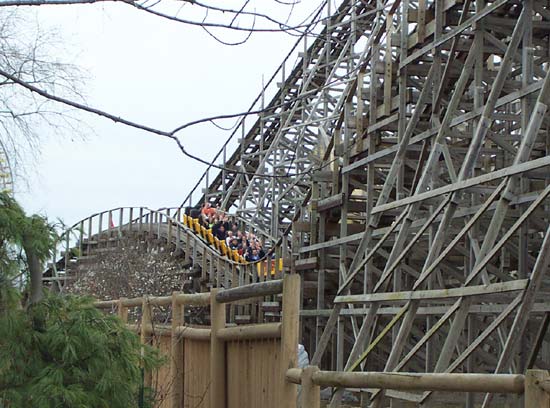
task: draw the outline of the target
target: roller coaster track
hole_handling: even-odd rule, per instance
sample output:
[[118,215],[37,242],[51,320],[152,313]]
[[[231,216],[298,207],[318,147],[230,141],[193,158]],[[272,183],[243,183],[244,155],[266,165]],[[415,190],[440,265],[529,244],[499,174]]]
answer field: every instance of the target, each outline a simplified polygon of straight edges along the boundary
[[[215,164],[224,168],[209,167],[181,207],[197,207],[206,200],[238,216],[245,223],[270,238],[272,254],[283,261],[283,271],[303,275],[302,336],[315,365],[340,371],[485,372],[521,372],[530,367],[546,368],[550,357],[550,302],[547,295],[550,290],[550,123],[547,112],[550,101],[550,9],[546,1],[397,0],[393,1],[343,1],[335,12],[326,7],[325,27],[310,44],[302,37],[250,108],[263,111],[254,122],[244,119],[216,156]],[[156,217],[166,217],[164,223],[152,223],[155,237],[183,247],[183,240],[174,238],[174,230],[193,241],[184,251],[213,272],[207,279],[211,284],[224,288],[271,277],[229,260],[218,270],[215,265],[224,256],[174,216],[144,209],[149,218],[133,214],[138,223],[122,221],[115,225],[122,230],[148,224]],[[377,390],[368,394],[374,408],[384,406],[389,398],[424,406],[447,396],[437,394]],[[466,407],[487,406],[501,396],[463,396]],[[343,390],[335,390],[329,407],[339,407]],[[297,60],[287,77],[285,70],[295,56]],[[239,145],[230,156],[228,147],[238,139]],[[108,237],[100,229],[87,237]],[[278,74],[283,79],[273,91]]]
[[152,243],[157,247],[164,247],[167,252],[180,251],[188,268],[201,272],[200,280],[204,288],[214,287],[227,288],[269,279],[281,273],[279,265],[274,273],[267,273],[260,269],[263,265],[263,261],[249,263],[237,255],[214,244],[213,237],[203,228],[198,227],[198,223],[185,215],[177,208],[168,208],[160,210],[153,210],[143,207],[119,207],[94,214],[85,218],[66,229],[60,239],[61,257],[55,257],[45,274],[44,280],[55,283],[61,291],[68,280],[77,278],[72,272],[72,268],[92,257],[102,248],[118,248],[122,239],[130,239]]
[[[285,77],[285,68],[292,53],[281,64],[251,108],[259,108],[264,110],[249,130],[245,130],[248,117],[242,120],[229,140],[241,131],[240,147],[227,159],[226,143],[215,157],[223,160],[218,164],[226,168],[209,183],[209,168],[182,204],[192,206],[192,196],[197,194],[201,181],[205,182],[205,192],[195,205],[207,200],[252,221],[256,227],[278,237],[308,193],[312,173],[321,163],[332,147],[331,133],[340,119],[345,100],[349,97],[349,83],[355,81],[355,74],[364,52],[360,54],[354,52],[370,34],[368,24],[374,18],[376,10],[366,2],[349,3],[344,1],[339,8],[327,21],[328,26],[315,39],[311,45],[307,46],[307,37],[298,41],[293,50],[302,42],[304,49],[290,74]],[[277,74],[282,74],[282,81],[275,95],[267,106],[263,106],[263,96]],[[365,29],[360,31],[355,23],[359,18],[364,20]]]

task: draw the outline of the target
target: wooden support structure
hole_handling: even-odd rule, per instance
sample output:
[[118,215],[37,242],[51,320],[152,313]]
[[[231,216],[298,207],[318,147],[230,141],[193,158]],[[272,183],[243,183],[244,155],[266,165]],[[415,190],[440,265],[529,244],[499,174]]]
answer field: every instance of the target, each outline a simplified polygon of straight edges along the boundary
[[483,392],[517,394],[524,394],[526,408],[547,408],[550,404],[550,376],[548,372],[543,370],[528,370],[526,375],[500,374],[490,374],[408,373],[360,372],[353,373],[343,372],[321,371],[315,366],[308,366],[302,369],[294,368],[286,371],[286,379],[289,383],[302,384],[302,394],[301,403],[303,408],[320,408],[320,387],[339,387],[359,389],[374,389],[381,388],[399,391],[441,391],[449,393],[466,392]]
[[183,399],[183,388],[184,364],[183,359],[184,357],[183,342],[177,331],[178,327],[184,325],[184,306],[183,306],[177,302],[177,294],[175,291],[172,295],[172,317],[171,338],[170,361],[170,375],[174,380],[170,391],[171,401],[171,408],[177,408],[181,407]]
[[[144,297],[142,301],[141,308],[142,313],[141,320],[141,331],[140,338],[142,344],[147,345],[151,344],[151,331],[149,328],[151,325],[151,306],[147,297]],[[144,374],[144,378],[143,387],[150,387],[152,382],[152,374],[149,370],[145,370]]]
[[528,370],[525,379],[525,408],[546,408],[550,406],[550,376],[548,372],[543,370]]
[[[405,0],[373,2],[345,0],[327,3],[318,13],[324,25],[314,39],[301,38],[275,73],[283,82],[267,81],[250,110],[263,113],[243,119],[213,161],[224,168],[215,178],[207,171],[182,204],[191,208],[207,201],[222,208],[264,239],[275,259],[283,259],[284,283],[277,260],[273,277],[267,262],[247,266],[221,255],[218,249],[201,238],[172,211],[161,213],[143,208],[106,210],[78,222],[83,257],[72,257],[68,243],[62,262],[57,261],[58,279],[85,256],[113,244],[103,220],[126,220],[126,214],[139,214],[128,230],[181,247],[184,262],[199,270],[204,282],[217,289],[214,298],[194,294],[201,305],[212,303],[219,310],[229,302],[227,323],[231,325],[241,312],[262,324],[266,318],[260,297],[269,297],[269,304],[279,303],[278,295],[284,291],[281,326],[219,327],[210,332],[187,332],[220,345],[241,336],[275,339],[277,335],[305,345],[314,364],[322,371],[453,374],[525,374],[528,368],[545,369],[550,357],[549,321],[550,254],[550,73],[550,5],[544,0]],[[440,393],[439,389],[426,390],[423,394],[381,389],[368,394],[374,408],[403,401],[426,406]],[[511,403],[489,389],[480,406]],[[294,353],[288,344],[281,349],[282,366],[295,366]],[[151,305],[171,305],[172,297],[149,298]],[[139,299],[119,300],[121,309],[143,304]],[[329,407],[340,407],[343,389],[336,390]],[[478,405],[475,395],[467,394],[463,401],[468,408]],[[226,147],[238,138],[240,147],[231,155]],[[295,392],[282,383],[282,397]],[[303,278],[298,288],[292,283],[295,275]],[[117,307],[116,302],[102,302],[100,307]]]
[[[145,372],[145,385],[166,396],[166,400],[161,402],[161,406],[183,408],[195,403],[198,395],[202,395],[200,404],[212,407],[234,408],[258,406],[252,401],[262,401],[265,408],[277,408],[281,406],[296,406],[298,394],[296,385],[286,381],[286,370],[297,367],[300,300],[300,275],[286,275],[279,281],[270,281],[246,287],[246,296],[242,292],[231,292],[226,296],[216,287],[210,293],[190,294],[175,292],[170,296],[147,296],[138,298],[96,302],[95,306],[106,311],[116,312],[123,319],[127,318],[129,308],[141,308],[141,321],[137,324],[127,324],[129,329],[139,334],[142,343],[157,347],[165,354],[168,362],[155,373]],[[264,298],[266,293],[275,294],[282,296],[283,312],[280,321],[236,326],[227,324],[229,302],[256,302],[258,298]],[[195,327],[185,324],[185,311],[198,307],[210,307],[210,325]],[[153,308],[168,306],[172,307],[171,324],[155,324]],[[250,378],[253,372],[263,375]],[[264,353],[257,353],[262,350],[268,351]],[[237,384],[238,388],[231,386]]]
[[302,370],[301,378],[300,382],[302,386],[301,395],[301,408],[320,408],[320,386],[314,383],[312,378],[314,374],[318,372],[320,368],[313,366],[308,366]]
[[279,381],[282,381],[281,398],[281,406],[292,408],[296,408],[296,397],[297,393],[296,386],[285,381],[285,376],[286,370],[297,366],[298,358],[297,358],[299,338],[299,330],[300,290],[300,276],[296,274],[285,275],[283,286],[282,330],[281,331],[282,336],[281,347],[281,368]]
[[225,328],[226,320],[226,308],[224,304],[217,301],[216,296],[219,290],[213,289],[211,293],[210,316],[211,324],[210,353],[210,375],[211,379],[210,408],[226,408],[226,385],[225,380],[226,376],[225,367],[226,354],[224,341],[219,336],[219,331]]

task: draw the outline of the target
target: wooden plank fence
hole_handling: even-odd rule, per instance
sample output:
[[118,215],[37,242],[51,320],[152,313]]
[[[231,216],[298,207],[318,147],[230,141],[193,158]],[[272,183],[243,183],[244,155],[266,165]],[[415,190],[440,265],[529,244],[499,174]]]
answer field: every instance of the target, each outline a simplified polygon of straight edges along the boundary
[[[142,342],[158,348],[167,358],[167,364],[153,372],[145,373],[145,385],[154,388],[158,408],[235,408],[260,407],[265,408],[296,407],[297,386],[291,382],[286,381],[286,371],[297,366],[300,296],[300,275],[290,274],[282,279],[242,286],[234,289],[223,290],[213,289],[210,293],[190,294],[175,293],[171,296],[159,297],[148,297],[97,302],[96,307],[116,309],[123,320],[127,321],[129,308],[141,307],[141,319],[138,325],[128,325],[133,329],[140,332]],[[246,301],[257,301],[259,296],[270,296],[282,293],[282,322],[227,327],[227,320],[231,304],[237,302],[241,305]],[[185,307],[210,307],[210,325],[198,327],[184,325],[184,311]],[[155,307],[172,307],[171,325],[153,323]]]

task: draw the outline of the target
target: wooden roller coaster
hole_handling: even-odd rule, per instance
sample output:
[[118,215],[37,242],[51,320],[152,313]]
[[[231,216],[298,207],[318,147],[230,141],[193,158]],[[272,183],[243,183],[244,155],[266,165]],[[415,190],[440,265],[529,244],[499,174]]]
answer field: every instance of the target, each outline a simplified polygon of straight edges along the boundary
[[[116,210],[119,219],[104,225],[113,212],[102,213],[76,224],[77,246],[67,233],[64,257],[56,261],[48,276],[61,281],[70,277],[70,264],[104,240],[116,240],[119,232],[146,234],[180,249],[199,266],[209,289],[227,289],[278,278],[287,273],[301,275],[300,339],[310,354],[312,365],[338,372],[371,371],[382,372],[522,374],[533,367],[549,369],[550,278],[550,122],[547,111],[550,100],[550,2],[542,0],[424,0],[344,1],[335,9],[329,0],[322,12],[326,14],[324,29],[313,39],[301,38],[251,108],[264,108],[254,123],[244,120],[215,158],[222,171],[210,166],[179,209],[156,211],[141,209]],[[207,201],[235,214],[271,242],[270,256],[275,259],[273,273],[258,273],[258,267],[227,254],[182,215],[183,207],[197,207]],[[436,390],[361,388],[355,389],[364,404],[380,407],[388,403],[421,405],[443,403],[472,407],[514,401],[513,397],[490,392],[465,392],[461,400]],[[329,406],[339,407],[348,382],[333,383]],[[228,143],[239,136],[239,148],[229,156]],[[265,95],[275,95],[268,104]]]

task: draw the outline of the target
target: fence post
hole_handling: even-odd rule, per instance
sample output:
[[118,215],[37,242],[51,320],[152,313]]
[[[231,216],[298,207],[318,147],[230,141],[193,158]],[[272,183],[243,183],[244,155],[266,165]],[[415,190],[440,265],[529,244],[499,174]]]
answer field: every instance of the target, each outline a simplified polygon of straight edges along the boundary
[[[148,297],[144,295],[142,303],[141,331],[141,343],[145,345],[146,344],[150,344],[152,337],[150,332],[151,326],[151,308]],[[144,371],[144,387],[150,387],[152,383],[152,373],[149,371]],[[144,354],[144,349],[142,349],[142,354]]]
[[550,376],[547,370],[527,370],[525,378],[525,392],[524,396],[525,400],[525,408],[546,408],[550,407],[550,395],[546,390],[550,388]]
[[286,381],[286,370],[297,367],[297,353],[299,337],[299,321],[300,299],[300,276],[297,274],[286,274],[283,279],[282,320],[281,345],[281,369],[279,375],[282,382],[281,391],[281,402],[279,405],[286,408],[296,408],[297,390],[297,386]]
[[184,376],[183,357],[184,359],[182,341],[177,332],[177,327],[184,325],[184,306],[177,303],[177,298],[178,292],[173,292],[172,297],[172,321],[171,330],[170,377],[172,382],[171,399],[171,408],[182,408],[183,388],[183,374]]
[[121,297],[118,302],[118,315],[119,317],[123,322],[125,324],[127,323],[128,315],[128,309],[123,305],[123,301],[126,299],[125,297]]
[[225,328],[226,320],[226,315],[225,304],[216,302],[216,295],[219,289],[211,289],[210,313],[211,327],[210,352],[210,374],[211,378],[210,389],[210,408],[225,408],[226,404],[226,366],[225,362],[226,358],[225,346],[225,342],[218,337],[218,330]]
[[301,408],[320,408],[320,386],[314,384],[312,380],[313,373],[320,371],[317,366],[307,366],[302,370],[301,381]]

